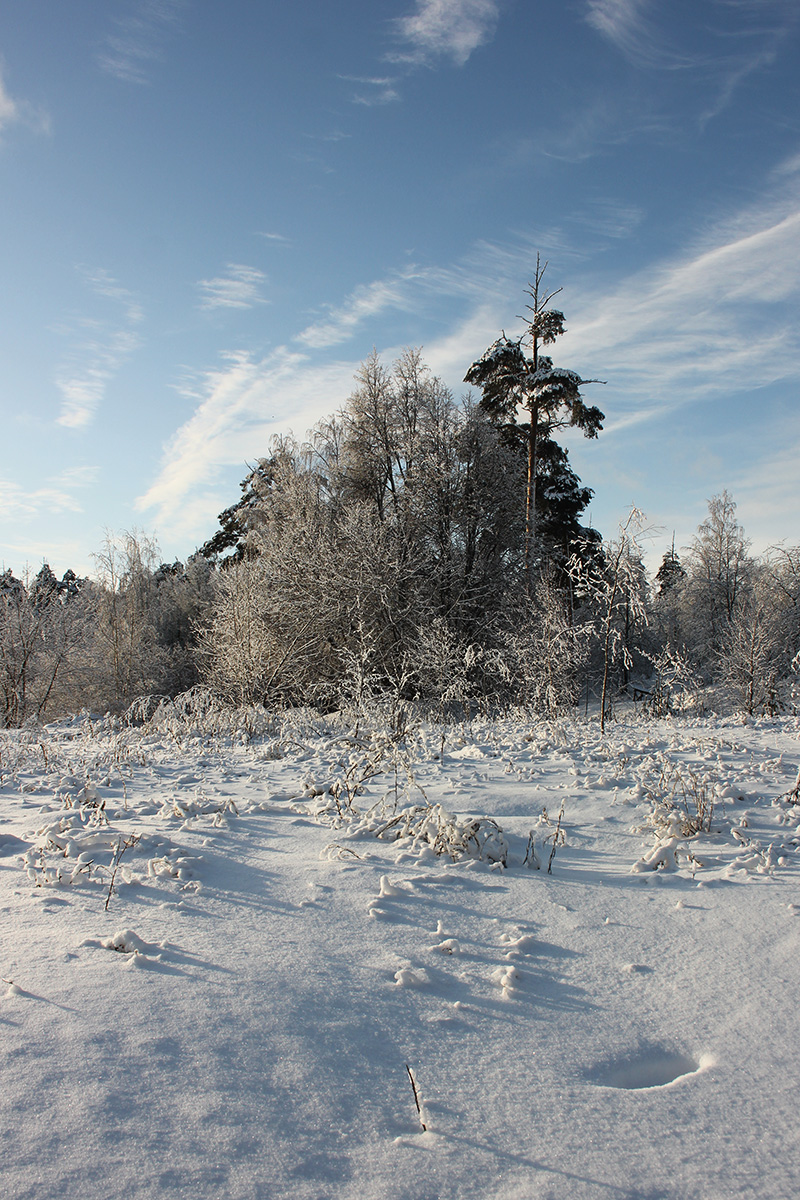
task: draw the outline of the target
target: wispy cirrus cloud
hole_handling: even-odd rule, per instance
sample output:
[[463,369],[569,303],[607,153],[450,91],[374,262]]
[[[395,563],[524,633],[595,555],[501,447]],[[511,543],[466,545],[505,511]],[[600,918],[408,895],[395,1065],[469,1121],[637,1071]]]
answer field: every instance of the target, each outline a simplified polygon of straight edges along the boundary
[[397,47],[383,55],[384,61],[398,65],[398,74],[362,76],[340,75],[340,79],[355,86],[350,98],[354,104],[371,107],[389,104],[401,100],[399,86],[402,76],[417,68],[434,65],[439,60],[447,60],[462,68],[476,49],[492,39],[500,14],[499,0],[415,0],[415,10],[391,21],[390,29]]
[[385,76],[371,77],[340,75],[339,78],[345,82],[357,85],[351,96],[352,103],[368,107],[374,107],[394,102],[400,100],[400,94],[396,87],[397,79]]
[[409,290],[409,283],[423,276],[414,267],[391,277],[358,287],[337,307],[329,309],[327,315],[320,321],[311,324],[295,336],[295,341],[308,347],[327,348],[346,342],[364,322],[389,308],[406,309],[413,303]]
[[201,375],[190,388],[182,387],[182,394],[195,400],[196,410],[165,448],[158,479],[137,501],[139,511],[152,511],[157,523],[169,526],[171,537],[205,542],[218,512],[230,503],[229,493],[214,489],[227,468],[243,472],[254,455],[267,453],[270,437],[276,433],[301,432],[341,405],[353,387],[353,362],[334,362],[313,366],[307,355],[281,346],[265,358],[258,359],[243,353],[224,355],[222,365]]
[[624,280],[610,295],[588,296],[574,315],[564,342],[565,353],[602,366],[603,375],[613,381],[616,417],[619,427],[713,396],[757,390],[784,379],[800,380],[800,337],[797,318],[800,307],[800,208],[779,208],[738,214],[710,230],[694,252]]
[[77,318],[67,323],[63,331],[74,343],[57,371],[55,382],[62,399],[58,424],[71,428],[79,428],[89,424],[103,400],[108,384],[139,346],[141,341],[138,329],[143,320],[143,310],[135,297],[103,269],[89,270],[83,269],[84,280],[96,296],[112,301],[119,311],[114,317],[107,315]]
[[200,291],[200,307],[204,310],[223,308],[248,309],[267,302],[259,291],[266,280],[266,275],[258,269],[244,264],[227,263],[224,274],[210,279],[200,281],[197,285]]
[[615,240],[627,237],[640,225],[644,215],[643,210],[638,206],[627,202],[605,198],[598,198],[588,201],[576,212],[567,218],[570,223],[580,226],[596,237]]
[[417,64],[429,63],[439,58],[449,58],[456,66],[463,66],[478,47],[492,39],[499,16],[498,0],[416,0],[416,9],[412,14],[394,20],[397,37],[405,44],[403,49],[389,56],[395,61]]
[[144,84],[148,83],[151,66],[163,58],[164,45],[168,35],[176,26],[188,0],[128,0],[128,12],[114,20],[115,30],[105,38],[97,55],[97,61],[102,70],[125,82]]
[[570,163],[581,163],[626,143],[672,137],[674,126],[671,118],[660,111],[656,100],[651,96],[638,96],[636,87],[627,83],[616,92],[592,95],[574,108],[565,108],[548,126],[533,133],[511,133],[503,135],[498,139],[499,168],[515,171],[525,170],[541,158]]
[[[327,143],[335,143],[352,138],[353,135],[337,128],[328,132],[319,134],[313,133],[304,133],[303,136],[312,141]],[[346,79],[355,77],[339,76],[339,78]]]
[[76,493],[96,483],[99,473],[96,467],[85,466],[68,469],[50,481],[47,487],[34,488],[24,486],[6,479],[0,479],[0,519],[12,521],[27,520],[45,514],[83,511],[83,507]]
[[277,245],[289,247],[292,243],[288,238],[278,233],[273,232],[257,231],[255,235],[269,242]]
[[[698,116],[701,128],[726,108],[738,88],[749,76],[773,63],[800,15],[794,0],[718,0],[717,4],[699,0],[698,10],[706,9],[702,20],[693,29],[693,47],[688,50],[685,26],[675,22],[672,8],[655,0],[586,0],[585,20],[636,68],[646,70],[691,72],[703,107]],[[722,6],[735,15],[734,23],[718,27],[717,17]]]
[[659,30],[655,20],[653,0],[587,0],[586,11],[586,21],[599,33],[609,41],[629,60],[639,67],[679,67],[689,65],[689,60],[682,58],[668,43],[663,33]]
[[0,133],[8,126],[19,120],[19,107],[16,101],[13,100],[6,90],[1,74],[0,77]]

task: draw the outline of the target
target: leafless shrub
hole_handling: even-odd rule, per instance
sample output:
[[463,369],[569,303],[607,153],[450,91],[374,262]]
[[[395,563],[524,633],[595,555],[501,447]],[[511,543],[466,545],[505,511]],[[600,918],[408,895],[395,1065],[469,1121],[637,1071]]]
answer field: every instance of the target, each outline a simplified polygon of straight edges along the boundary
[[[321,784],[309,779],[305,784],[305,797],[315,818],[348,830],[351,836],[368,835],[384,841],[408,840],[411,844],[430,847],[437,856],[445,855],[456,861],[462,858],[478,858],[507,865],[508,846],[501,827],[490,818],[460,818],[429,802],[415,775],[406,740],[385,734],[374,736],[368,747],[345,754],[332,772],[332,777]],[[365,809],[359,800],[369,784],[379,778],[387,779],[389,786],[377,802]],[[405,803],[415,791],[422,796],[424,803]]]
[[140,835],[130,834],[125,839],[119,838],[110,865],[110,876],[108,890],[103,910],[108,911],[112,895],[114,894],[114,888],[117,872],[122,858],[126,851],[137,845],[140,840]]
[[633,506],[626,520],[619,527],[617,538],[607,544],[603,561],[592,555],[574,554],[567,565],[577,596],[589,602],[596,614],[596,637],[602,652],[603,666],[601,698],[601,732],[605,731],[605,723],[611,712],[610,680],[612,668],[618,666],[625,678],[633,665],[631,638],[633,631],[646,623],[646,592],[641,540],[644,534],[645,515]]
[[773,716],[779,709],[779,680],[786,671],[786,650],[783,627],[775,614],[756,593],[748,603],[741,603],[732,614],[721,636],[716,656],[717,669],[721,680],[731,688],[737,701],[747,714],[762,713]]
[[580,675],[586,668],[590,635],[589,627],[575,624],[568,609],[566,593],[551,570],[542,570],[530,597],[522,599],[504,636],[503,657],[506,679],[528,709],[539,717],[554,718],[570,710],[578,698]]
[[713,792],[708,780],[695,771],[664,760],[659,777],[646,787],[646,794],[651,804],[648,823],[659,837],[677,836],[685,838],[693,837],[701,832],[711,832],[715,808]]

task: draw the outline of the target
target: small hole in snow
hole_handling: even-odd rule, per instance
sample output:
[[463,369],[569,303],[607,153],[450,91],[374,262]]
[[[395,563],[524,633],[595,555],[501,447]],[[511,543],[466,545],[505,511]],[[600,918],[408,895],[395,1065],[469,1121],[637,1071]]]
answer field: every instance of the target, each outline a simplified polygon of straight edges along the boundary
[[697,1073],[705,1066],[710,1064],[710,1060],[698,1060],[688,1055],[660,1046],[644,1046],[634,1054],[599,1064],[587,1072],[587,1077],[597,1085],[629,1090],[641,1090],[666,1086],[678,1080]]

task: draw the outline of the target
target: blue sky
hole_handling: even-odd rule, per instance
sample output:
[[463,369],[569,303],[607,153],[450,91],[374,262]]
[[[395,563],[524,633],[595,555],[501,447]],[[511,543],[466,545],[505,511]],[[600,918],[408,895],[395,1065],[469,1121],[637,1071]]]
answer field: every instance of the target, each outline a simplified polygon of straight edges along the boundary
[[657,559],[675,530],[677,546],[688,544],[710,496],[728,488],[757,550],[782,539],[800,542],[800,9],[795,0],[299,0],[68,0],[6,0],[0,12],[0,356],[0,562],[18,572],[47,558],[56,570],[89,570],[106,528],[155,532],[165,558],[184,557],[215,532],[217,513],[235,500],[247,464],[266,452],[272,432],[299,434],[345,401],[358,365],[375,345],[388,362],[407,345],[422,346],[425,360],[460,396],[464,371],[503,329],[516,333],[538,250],[544,257],[569,329],[554,349],[556,363],[608,382],[586,392],[608,415],[600,440],[568,439],[574,466],[595,493],[591,521],[608,536],[632,502],[664,531],[652,549]]

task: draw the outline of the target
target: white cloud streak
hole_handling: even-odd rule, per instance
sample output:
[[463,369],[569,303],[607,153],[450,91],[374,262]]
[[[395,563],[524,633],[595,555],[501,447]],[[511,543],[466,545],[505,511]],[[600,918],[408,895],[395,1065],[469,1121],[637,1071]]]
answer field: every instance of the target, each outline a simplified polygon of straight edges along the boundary
[[70,428],[81,428],[89,424],[103,400],[108,384],[140,345],[138,327],[144,318],[141,307],[128,290],[120,286],[110,274],[103,270],[84,271],[85,280],[95,294],[114,303],[122,308],[121,321],[112,322],[109,318],[83,318],[66,331],[77,342],[57,372],[55,382],[62,398],[58,424]]
[[688,60],[682,59],[667,47],[650,17],[653,7],[652,0],[587,0],[586,21],[599,33],[614,45],[628,60],[641,67],[671,67],[688,65]]
[[201,293],[200,307],[205,310],[212,310],[222,308],[249,309],[258,304],[266,303],[259,290],[266,280],[265,274],[256,268],[241,264],[229,263],[225,268],[226,274],[207,280],[201,280],[197,285]]
[[107,36],[97,57],[98,64],[102,70],[124,82],[142,85],[149,82],[149,72],[153,64],[163,58],[163,46],[169,32],[176,27],[187,0],[138,0],[130,6],[129,14],[115,19],[115,32]]
[[98,476],[98,469],[93,467],[80,467],[66,470],[45,488],[29,488],[0,478],[0,519],[12,521],[25,521],[43,515],[65,512],[83,512],[83,507],[74,492],[93,485]]
[[19,109],[17,104],[6,91],[3,80],[0,74],[0,132],[19,119]]
[[136,502],[139,511],[154,510],[156,523],[169,527],[171,538],[205,542],[218,512],[232,501],[229,494],[216,494],[214,486],[224,468],[236,467],[245,473],[245,463],[267,452],[270,436],[295,430],[301,436],[310,425],[341,406],[353,385],[353,362],[334,362],[314,367],[306,355],[281,347],[264,359],[256,360],[244,354],[230,354],[222,367],[205,373],[194,393],[198,407],[166,448],[160,474],[149,490]]
[[257,236],[262,238],[271,243],[287,247],[292,245],[291,240],[280,234],[272,232],[257,231]]
[[365,321],[388,309],[407,309],[412,302],[409,293],[409,283],[422,277],[420,273],[412,269],[387,280],[376,281],[359,287],[348,297],[338,309],[331,309],[326,319],[308,326],[296,336],[294,340],[310,348],[328,348],[348,340]]
[[651,0],[586,0],[586,21],[635,67],[642,70],[692,71],[698,95],[705,95],[711,87],[713,98],[698,115],[701,128],[725,109],[739,86],[752,74],[774,63],[788,33],[798,20],[797,5],[791,0],[725,0],[725,7],[737,16],[735,24],[718,32],[713,8],[707,20],[699,18],[695,31],[703,34],[703,47],[695,46],[690,52],[679,45],[684,29],[668,30],[669,7]]
[[678,262],[630,278],[609,295],[587,297],[572,321],[563,344],[565,357],[578,357],[613,381],[617,410],[621,418],[644,409],[654,415],[709,396],[756,389],[787,378],[800,378],[800,341],[797,330],[797,311],[800,294],[800,209],[786,213],[763,213],[756,227],[743,214],[737,224],[752,226],[712,245],[703,247]]
[[397,79],[389,77],[367,77],[340,75],[339,78],[346,82],[356,84],[358,89],[352,93],[351,99],[353,103],[367,107],[376,107],[400,100],[400,95],[396,88]]
[[391,57],[399,61],[420,64],[442,57],[450,58],[456,66],[463,66],[477,48],[491,40],[499,17],[499,8],[496,0],[417,0],[415,11],[410,15],[397,19],[394,24],[399,36],[407,45],[407,49]]

